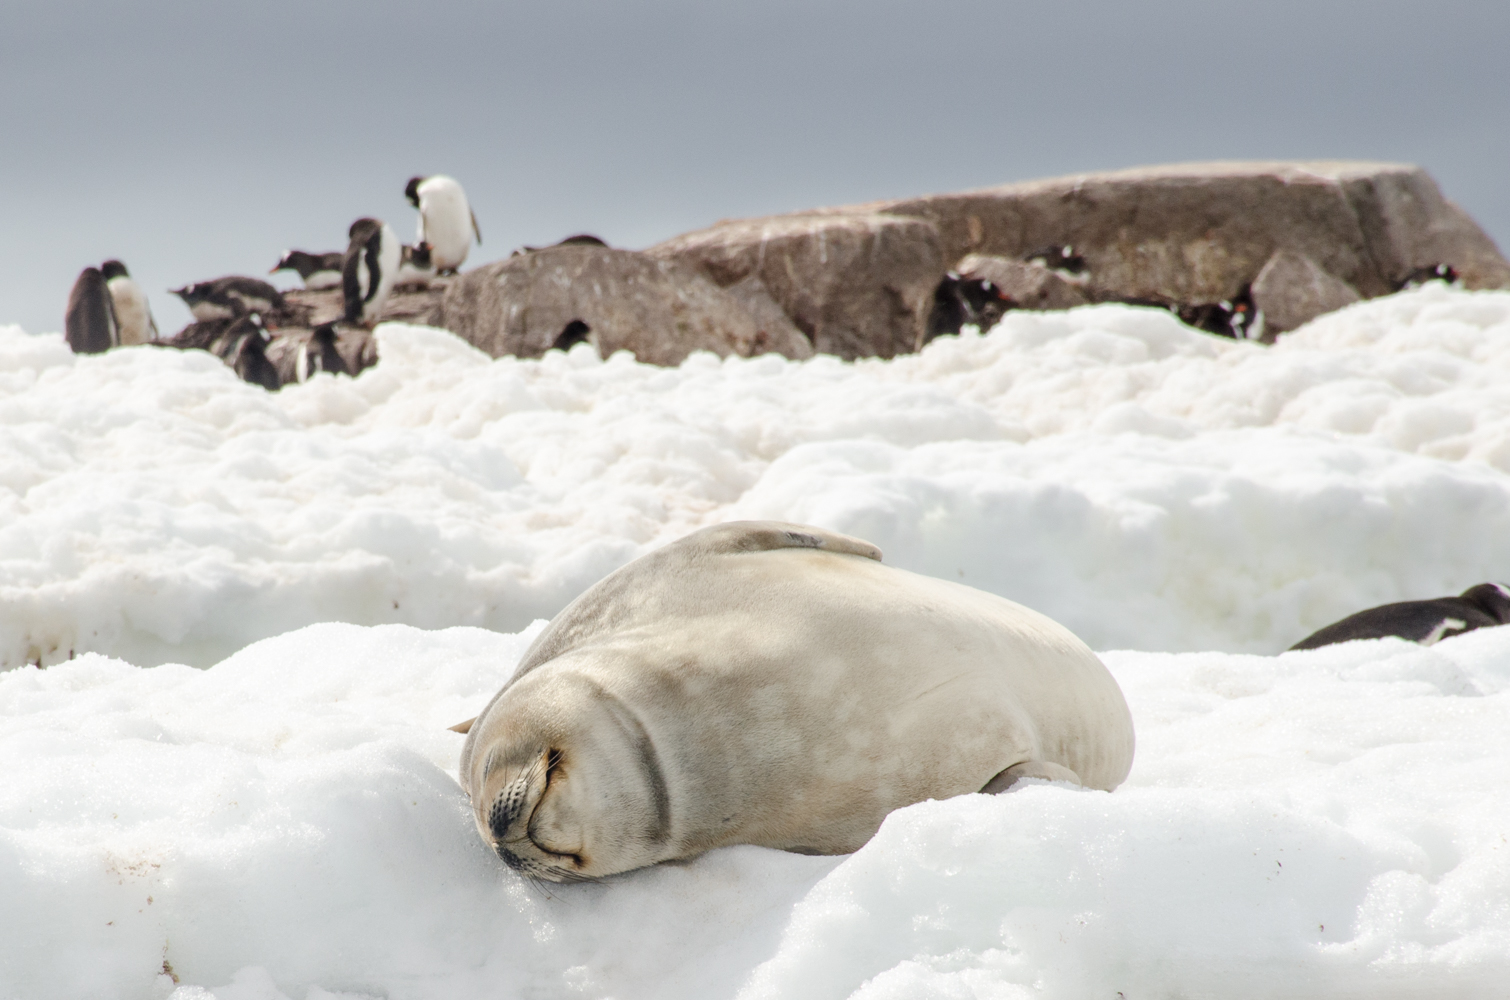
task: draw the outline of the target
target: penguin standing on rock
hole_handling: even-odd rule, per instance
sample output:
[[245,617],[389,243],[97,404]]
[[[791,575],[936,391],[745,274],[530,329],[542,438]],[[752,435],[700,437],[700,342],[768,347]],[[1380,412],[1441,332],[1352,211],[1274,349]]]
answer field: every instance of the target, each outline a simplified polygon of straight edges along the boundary
[[401,244],[390,226],[378,219],[362,218],[355,221],[349,229],[350,241],[343,260],[342,280],[345,321],[370,327],[377,322],[397,277],[402,257]]
[[112,299],[106,279],[99,268],[87,267],[80,274],[71,291],[65,316],[65,338],[75,353],[101,353],[120,343],[119,332]]
[[405,188],[406,197],[420,213],[416,241],[430,245],[432,261],[439,275],[454,274],[467,257],[473,237],[480,244],[482,240],[475,216],[471,210],[465,193],[460,184],[448,176],[435,175],[428,177],[411,177]]
[[240,276],[228,276],[194,284],[170,291],[182,299],[198,321],[203,322],[233,318],[253,312],[282,312],[286,306],[282,295],[270,284],[255,278]]
[[422,242],[412,246],[404,245],[401,249],[401,260],[395,286],[404,287],[428,287],[436,274],[429,245]]
[[134,345],[155,342],[159,335],[145,295],[129,274],[124,264],[118,260],[110,260],[103,263],[100,270],[106,282],[118,328],[118,344],[123,345]]
[[342,269],[344,254],[340,252],[332,252],[315,254],[299,250],[289,250],[284,253],[270,274],[285,270],[293,270],[300,275],[304,289],[317,290],[341,287]]
[[335,322],[330,322],[316,326],[310,337],[299,349],[295,366],[295,378],[301,383],[306,382],[318,372],[328,372],[332,374],[351,374],[349,367],[337,348],[337,332]]

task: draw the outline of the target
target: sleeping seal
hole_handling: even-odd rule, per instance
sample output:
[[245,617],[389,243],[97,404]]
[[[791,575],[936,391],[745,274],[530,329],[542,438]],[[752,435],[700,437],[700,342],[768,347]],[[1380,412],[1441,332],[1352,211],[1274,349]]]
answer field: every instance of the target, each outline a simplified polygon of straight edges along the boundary
[[822,854],[854,852],[874,834],[889,811],[927,799],[1004,788],[1022,776],[1064,779],[1107,791],[1126,778],[1133,756],[1133,727],[1121,690],[1097,657],[1070,632],[1042,615],[989,593],[882,565],[875,545],[820,529],[776,522],[736,522],[704,529],[622,567],[588,590],[558,615],[525,653],[515,674],[471,725],[458,768],[480,833],[507,864],[529,876],[556,881],[600,877],[737,843]]

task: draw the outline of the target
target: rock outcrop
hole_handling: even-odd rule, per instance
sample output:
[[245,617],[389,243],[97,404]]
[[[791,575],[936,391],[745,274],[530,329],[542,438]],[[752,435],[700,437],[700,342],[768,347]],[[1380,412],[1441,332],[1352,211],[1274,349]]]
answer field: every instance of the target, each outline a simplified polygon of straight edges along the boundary
[[830,211],[860,215],[886,214],[924,219],[936,228],[944,258],[952,264],[971,252],[1018,259],[1047,244],[1072,244],[1085,259],[1088,292],[1096,300],[1143,298],[1189,303],[1230,299],[1253,282],[1276,251],[1304,256],[1366,298],[1390,293],[1411,270],[1442,262],[1455,266],[1467,288],[1510,287],[1510,265],[1471,218],[1444,197],[1430,175],[1416,166],[1383,163],[1325,161],[1196,163],[1087,174],[1013,184],[976,191],[870,203]]
[[724,288],[756,277],[817,352],[849,358],[872,356],[888,357],[916,350],[923,337],[932,298],[946,268],[936,229],[930,222],[888,214],[837,212],[730,221],[667,240],[646,250],[650,256],[696,268]]
[[1361,297],[1352,286],[1329,274],[1308,257],[1288,250],[1278,250],[1266,263],[1252,283],[1251,294],[1255,307],[1263,313],[1265,320],[1265,340],[1272,340],[1274,335],[1296,329],[1319,316],[1359,301]]
[[492,356],[538,357],[548,350],[586,339],[604,356],[624,348],[642,362],[675,366],[696,350],[747,356],[772,352],[795,358],[809,357],[814,349],[790,322],[782,323],[766,308],[759,320],[746,304],[757,300],[762,290],[752,285],[731,294],[691,266],[669,259],[589,244],[564,244],[524,253],[473,270],[454,280],[444,296],[438,323]]

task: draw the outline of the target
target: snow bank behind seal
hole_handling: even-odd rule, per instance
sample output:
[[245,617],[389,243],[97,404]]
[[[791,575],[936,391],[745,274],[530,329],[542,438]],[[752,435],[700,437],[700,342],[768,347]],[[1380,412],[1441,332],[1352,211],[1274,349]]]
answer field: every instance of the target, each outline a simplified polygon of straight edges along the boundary
[[443,331],[390,325],[379,328],[382,362],[355,379],[323,376],[272,395],[241,383],[211,356],[143,347],[75,358],[58,339],[0,330],[0,665],[54,662],[90,649],[140,662],[212,663],[255,640],[322,620],[516,630],[555,611],[616,566],[702,525],[746,516],[810,522],[877,542],[890,563],[988,589],[1050,614],[1098,648],[1279,650],[1340,616],[1385,601],[1443,595],[1507,573],[1510,543],[1510,292],[1463,292],[1438,286],[1362,303],[1323,318],[1268,349],[1192,332],[1164,312],[1103,305],[1059,313],[1014,313],[989,334],[942,338],[916,356],[858,362],[693,357],[674,370],[640,365],[623,353],[601,362],[586,348],[537,360],[489,359]]

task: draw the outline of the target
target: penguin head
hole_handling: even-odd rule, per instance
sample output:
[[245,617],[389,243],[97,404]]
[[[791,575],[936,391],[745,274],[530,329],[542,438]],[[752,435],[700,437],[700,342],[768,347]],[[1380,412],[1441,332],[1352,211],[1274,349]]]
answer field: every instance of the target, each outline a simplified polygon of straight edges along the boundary
[[411,246],[407,245],[403,246],[401,261],[421,270],[432,268],[431,253],[432,249],[429,243],[425,241],[421,241]]
[[117,277],[130,277],[127,269],[121,261],[112,259],[104,262],[100,269],[103,276],[108,281]]
[[180,297],[187,305],[192,306],[203,299],[209,292],[209,282],[201,282],[187,285],[179,289],[169,289],[170,293]]
[[415,209],[420,207],[418,189],[425,179],[419,176],[414,176],[409,179],[404,190],[405,195]]
[[383,229],[384,223],[380,220],[368,217],[356,219],[351,225],[348,233],[350,240],[354,243],[360,243],[364,244]]
[[336,323],[332,321],[318,325],[313,330],[311,336],[311,342],[316,342],[333,345],[337,338]]
[[312,255],[306,252],[297,250],[289,250],[284,252],[275,266],[268,272],[272,274],[284,270],[293,270],[299,273],[302,277],[317,270],[318,260]]

